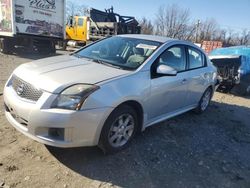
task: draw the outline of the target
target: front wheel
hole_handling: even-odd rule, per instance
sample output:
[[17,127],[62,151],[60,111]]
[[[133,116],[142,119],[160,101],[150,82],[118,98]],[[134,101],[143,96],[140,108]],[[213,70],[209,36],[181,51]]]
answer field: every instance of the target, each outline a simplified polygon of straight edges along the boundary
[[206,89],[201,98],[198,105],[195,110],[196,113],[199,114],[203,113],[206,110],[210,103],[212,96],[212,90],[213,89],[209,88],[207,89]]
[[135,110],[129,106],[125,105],[123,105],[114,110],[110,115],[106,121],[102,130],[99,142],[99,146],[104,152],[108,154],[117,152],[123,149],[128,146],[132,139],[134,137],[137,130],[138,124],[138,120],[137,115]]

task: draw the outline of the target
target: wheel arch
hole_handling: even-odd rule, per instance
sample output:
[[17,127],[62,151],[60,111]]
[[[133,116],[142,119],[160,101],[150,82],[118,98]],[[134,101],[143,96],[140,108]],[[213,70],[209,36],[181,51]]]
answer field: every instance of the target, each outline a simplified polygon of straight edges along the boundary
[[215,86],[211,85],[209,85],[206,89],[205,91],[210,88],[212,90],[212,94],[211,98],[212,98],[215,91]]
[[[142,131],[143,119],[143,110],[142,105],[137,101],[133,100],[129,100],[121,103],[114,108],[113,109],[109,114],[104,122],[102,129],[101,129],[98,141],[98,145],[104,152],[105,153],[109,150],[109,146],[106,145],[107,140],[106,142],[105,136],[102,135],[106,135],[107,130],[105,127],[106,122],[112,114],[113,112],[116,113],[117,113],[119,108],[126,107],[132,110],[133,108],[134,113],[136,113],[138,121],[138,126],[136,132],[134,132],[134,134],[138,134],[137,133]],[[112,150],[111,152],[113,152]]]
[[138,130],[136,131],[140,131],[138,132],[142,131],[144,117],[144,113],[142,105],[137,101],[135,100],[127,100],[129,101],[125,101],[121,103],[115,108],[114,109],[114,110],[119,107],[123,105],[126,105],[131,107],[135,110],[138,117]]

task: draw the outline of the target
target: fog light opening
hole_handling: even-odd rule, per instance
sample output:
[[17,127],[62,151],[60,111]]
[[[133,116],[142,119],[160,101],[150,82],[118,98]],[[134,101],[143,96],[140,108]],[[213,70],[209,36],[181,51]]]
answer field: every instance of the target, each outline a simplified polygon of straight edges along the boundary
[[48,134],[50,138],[51,137],[54,139],[63,141],[64,139],[64,131],[65,133],[64,128],[49,128]]
[[6,104],[4,102],[4,107],[6,112],[10,112],[10,110]]

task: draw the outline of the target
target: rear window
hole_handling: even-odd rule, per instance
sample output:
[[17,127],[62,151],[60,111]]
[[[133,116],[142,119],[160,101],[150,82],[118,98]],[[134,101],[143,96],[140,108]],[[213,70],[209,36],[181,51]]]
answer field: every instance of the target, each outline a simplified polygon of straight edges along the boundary
[[189,48],[188,50],[189,64],[189,69],[193,69],[203,67],[204,65],[203,57],[201,52],[200,51],[193,48]]

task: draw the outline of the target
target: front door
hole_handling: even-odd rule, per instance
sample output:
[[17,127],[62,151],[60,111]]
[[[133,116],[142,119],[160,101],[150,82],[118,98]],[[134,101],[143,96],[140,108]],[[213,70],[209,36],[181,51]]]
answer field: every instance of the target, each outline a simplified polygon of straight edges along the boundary
[[189,81],[188,77],[188,73],[185,71],[187,66],[186,62],[185,47],[183,46],[174,46],[169,48],[164,52],[160,55],[156,62],[151,66],[156,67],[161,64],[167,65],[177,70],[177,76],[171,76],[157,75],[156,70],[152,68],[151,89],[151,93],[149,99],[149,109],[148,120],[152,121],[168,114],[173,113],[185,107],[186,103],[187,93],[187,88]]

